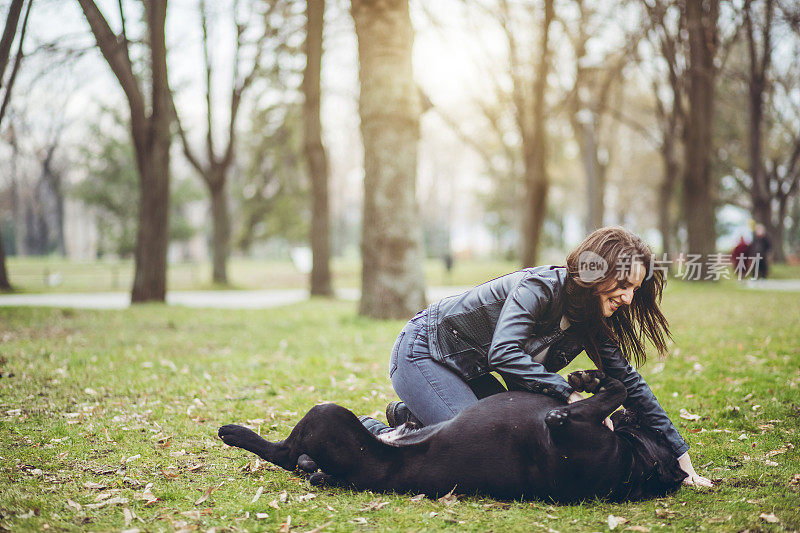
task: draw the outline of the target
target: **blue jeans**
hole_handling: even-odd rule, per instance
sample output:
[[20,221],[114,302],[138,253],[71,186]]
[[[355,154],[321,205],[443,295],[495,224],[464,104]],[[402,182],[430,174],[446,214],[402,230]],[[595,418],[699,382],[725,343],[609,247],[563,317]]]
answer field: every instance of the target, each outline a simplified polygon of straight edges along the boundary
[[396,341],[391,353],[389,374],[394,390],[414,415],[426,426],[448,420],[479,399],[505,390],[498,380],[489,374],[468,382],[447,367],[434,360],[430,353],[426,328],[428,322],[427,309],[419,313],[403,328]]

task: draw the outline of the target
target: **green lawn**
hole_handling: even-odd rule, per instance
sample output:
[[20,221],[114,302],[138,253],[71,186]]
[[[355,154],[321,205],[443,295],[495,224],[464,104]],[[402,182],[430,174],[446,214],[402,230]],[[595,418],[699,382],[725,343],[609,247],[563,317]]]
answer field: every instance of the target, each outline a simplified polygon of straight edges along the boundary
[[[325,525],[325,531],[380,530],[608,531],[608,515],[629,520],[615,530],[796,530],[800,528],[800,389],[800,304],[797,294],[743,291],[734,284],[702,285],[673,283],[663,301],[676,337],[671,357],[663,362],[654,357],[641,371],[691,446],[695,466],[718,483],[713,490],[701,492],[685,487],[671,497],[641,503],[615,504],[593,501],[562,507],[544,502],[503,502],[468,496],[453,504],[431,500],[413,501],[410,495],[388,495],[312,488],[296,475],[258,463],[253,455],[223,446],[215,435],[219,424],[248,423],[273,440],[283,438],[308,408],[321,401],[335,401],[361,414],[379,413],[394,396],[386,374],[388,353],[402,322],[378,322],[356,317],[353,302],[316,301],[265,311],[195,310],[151,304],[121,311],[77,311],[52,309],[0,308],[0,530],[164,530],[181,529],[253,531],[310,530]],[[693,421],[678,417],[681,408],[702,418]],[[584,355],[564,372],[589,364]]]
[[[133,277],[133,262],[129,260],[76,261],[55,257],[11,257],[7,262],[10,280],[17,292],[63,292],[130,291]],[[167,272],[168,289],[172,290],[235,289],[272,289],[305,288],[309,286],[308,275],[299,272],[291,261],[241,258],[231,258],[228,264],[229,286],[216,286],[211,283],[211,265],[207,262],[185,262],[169,264]],[[473,285],[520,268],[517,263],[499,260],[479,260],[457,261],[451,273],[446,273],[442,260],[430,259],[425,262],[425,281],[430,285]],[[335,258],[331,265],[334,288],[350,288],[360,286],[360,262],[354,258]]]

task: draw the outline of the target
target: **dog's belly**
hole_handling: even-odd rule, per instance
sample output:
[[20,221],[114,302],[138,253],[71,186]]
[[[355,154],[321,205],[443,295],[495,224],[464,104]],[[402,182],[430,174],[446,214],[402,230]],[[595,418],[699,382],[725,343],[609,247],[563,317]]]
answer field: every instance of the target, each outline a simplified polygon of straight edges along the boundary
[[483,492],[499,496],[517,497],[521,495],[543,497],[552,492],[552,475],[559,464],[557,451],[554,447],[543,417],[549,410],[563,404],[550,397],[525,393],[505,393],[488,398],[467,409],[441,427],[421,444],[413,445],[398,451],[404,455],[403,467],[396,478],[397,490],[421,490],[440,493],[449,491],[456,485],[458,493]]

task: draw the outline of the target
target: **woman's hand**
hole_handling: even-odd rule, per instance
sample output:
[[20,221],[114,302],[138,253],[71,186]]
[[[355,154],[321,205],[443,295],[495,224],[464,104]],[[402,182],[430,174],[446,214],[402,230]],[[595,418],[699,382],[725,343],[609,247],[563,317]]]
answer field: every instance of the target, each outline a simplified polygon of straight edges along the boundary
[[712,487],[713,485],[711,480],[698,474],[693,467],[688,451],[678,459],[679,465],[683,471],[688,475],[683,481],[683,484],[705,487]]
[[[567,403],[570,404],[579,401],[583,400],[584,398],[580,393],[576,392],[572,392],[567,399]],[[608,417],[602,422],[613,432],[614,428],[612,421]]]

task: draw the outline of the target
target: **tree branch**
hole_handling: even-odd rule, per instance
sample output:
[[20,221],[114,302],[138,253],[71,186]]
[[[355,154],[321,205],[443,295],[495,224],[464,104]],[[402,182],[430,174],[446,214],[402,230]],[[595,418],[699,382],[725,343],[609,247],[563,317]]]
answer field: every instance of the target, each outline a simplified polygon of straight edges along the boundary
[[119,40],[110,27],[107,21],[93,0],[77,0],[81,7],[99,48],[119,82],[129,102],[131,113],[131,120],[134,125],[143,126],[146,121],[146,109],[143,96],[137,80],[133,72],[126,41]]
[[0,39],[0,87],[2,87],[2,81],[4,77],[5,70],[7,66],[13,42],[15,37],[20,15],[25,0],[12,0],[7,17],[3,33]]
[[1,125],[10,102],[13,86],[23,58],[24,57],[23,50],[24,39],[26,31],[29,16],[33,0],[29,0],[20,32],[20,36],[17,51],[12,69],[0,109],[0,123]]

